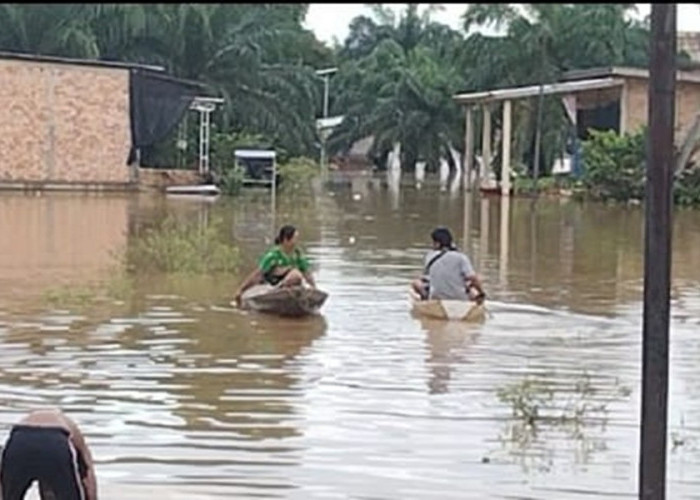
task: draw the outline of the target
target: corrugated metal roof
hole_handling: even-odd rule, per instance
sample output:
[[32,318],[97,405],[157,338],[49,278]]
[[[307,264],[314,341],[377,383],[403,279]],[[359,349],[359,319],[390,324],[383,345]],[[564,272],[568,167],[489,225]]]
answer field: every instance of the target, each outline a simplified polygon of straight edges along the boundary
[[564,94],[622,86],[625,80],[614,78],[599,78],[586,80],[566,82],[561,82],[550,84],[508,88],[482,92],[459,94],[452,97],[459,104],[471,104],[493,102],[512,99],[516,99],[537,96],[541,91],[544,95],[559,94]]

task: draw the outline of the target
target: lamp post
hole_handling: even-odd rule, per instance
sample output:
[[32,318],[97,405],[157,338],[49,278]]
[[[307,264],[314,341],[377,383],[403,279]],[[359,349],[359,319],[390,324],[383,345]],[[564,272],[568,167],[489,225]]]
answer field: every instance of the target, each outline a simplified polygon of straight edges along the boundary
[[[322,78],[324,82],[323,111],[323,117],[324,119],[328,117],[329,99],[329,80],[331,75],[338,71],[336,67],[332,67],[315,71],[316,75]],[[320,161],[322,174],[325,174],[326,168],[326,135],[323,130],[319,130],[319,133],[321,141],[321,157]]]

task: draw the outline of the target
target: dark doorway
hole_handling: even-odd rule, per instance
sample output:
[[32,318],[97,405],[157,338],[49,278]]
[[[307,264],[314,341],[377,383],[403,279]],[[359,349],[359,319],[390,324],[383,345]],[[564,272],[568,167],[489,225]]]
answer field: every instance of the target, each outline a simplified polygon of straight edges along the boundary
[[577,110],[577,137],[582,140],[587,140],[589,137],[588,129],[601,130],[612,130],[619,134],[620,112],[620,100],[615,100],[606,105],[600,106],[595,108],[582,110]]

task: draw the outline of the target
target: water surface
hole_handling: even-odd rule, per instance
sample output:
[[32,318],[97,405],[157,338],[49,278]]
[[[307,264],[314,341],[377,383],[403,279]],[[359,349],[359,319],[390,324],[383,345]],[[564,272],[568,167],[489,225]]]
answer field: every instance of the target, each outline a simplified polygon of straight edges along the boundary
[[[363,176],[344,182],[336,181],[312,197],[281,197],[274,213],[264,193],[213,202],[148,195],[130,196],[59,194],[35,196],[2,193],[0,200],[0,358],[0,439],[25,411],[48,404],[61,406],[82,425],[96,458],[101,498],[157,498],[412,499],[583,499],[636,498],[640,365],[643,210],[542,199],[535,204],[528,200],[473,199],[427,184],[419,190]],[[118,271],[114,258],[140,230],[170,215],[204,227],[220,217],[225,235],[242,248],[247,268],[266,247],[276,226],[294,222],[316,267],[319,285],[331,294],[321,317],[295,321],[243,313],[228,306],[239,277],[171,279],[138,271],[127,299],[58,307],[48,302],[46,290],[74,290],[111,280]],[[700,401],[699,397],[700,215],[694,211],[678,211],[675,218],[669,474],[669,499],[700,498]],[[418,271],[432,227],[448,224],[483,276],[491,299],[489,321],[478,326],[422,320],[410,316],[407,283]],[[514,408],[539,411],[534,428],[513,414]]]

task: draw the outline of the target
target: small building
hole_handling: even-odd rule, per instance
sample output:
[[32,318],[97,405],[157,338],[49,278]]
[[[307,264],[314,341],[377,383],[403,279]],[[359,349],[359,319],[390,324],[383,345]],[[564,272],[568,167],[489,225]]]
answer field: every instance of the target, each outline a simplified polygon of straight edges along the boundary
[[203,90],[202,85],[168,76],[161,67],[137,64],[60,58],[0,52],[0,188],[87,189],[128,189],[136,187],[138,180],[139,150],[163,139],[179,122],[193,101]]
[[[453,100],[466,107],[466,123],[465,150],[471,153],[464,155],[465,171],[470,171],[473,164],[474,136],[472,117],[475,109],[479,107],[484,116],[483,127],[481,132],[483,164],[490,165],[492,144],[491,115],[498,104],[503,115],[502,150],[501,156],[505,172],[510,173],[512,112],[512,101],[519,99],[536,97],[540,94],[561,96],[563,106],[576,130],[579,139],[586,139],[588,128],[614,130],[618,133],[631,133],[646,125],[648,118],[648,90],[649,72],[645,69],[622,67],[610,67],[571,71],[564,74],[559,82],[542,85],[535,85],[456,95]],[[676,144],[681,143],[700,113],[700,72],[677,71],[675,130]],[[500,187],[503,194],[510,192],[510,180],[508,174]],[[490,171],[480,173],[481,179],[490,179]]]

